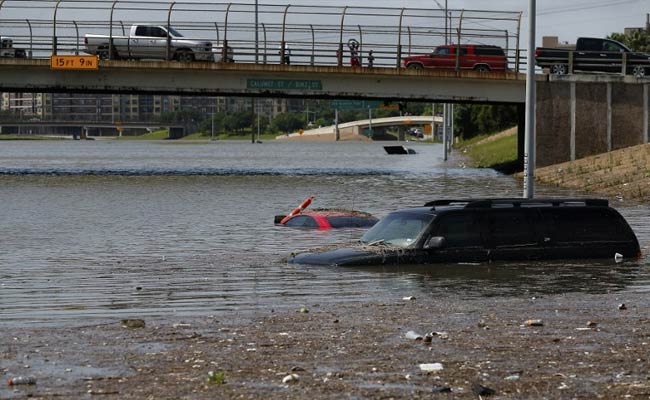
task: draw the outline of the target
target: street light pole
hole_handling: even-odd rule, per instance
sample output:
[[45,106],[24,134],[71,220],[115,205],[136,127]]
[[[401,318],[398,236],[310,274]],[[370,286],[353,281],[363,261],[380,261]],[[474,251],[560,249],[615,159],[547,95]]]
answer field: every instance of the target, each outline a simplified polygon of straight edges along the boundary
[[445,0],[445,43],[446,45],[449,44],[448,41],[448,4],[447,0]]
[[258,64],[259,60],[259,40],[258,29],[259,17],[258,0],[255,0],[255,63]]
[[536,28],[536,0],[529,0],[529,15],[528,20],[529,30],[528,34],[529,38],[527,58],[526,91],[525,131],[524,170],[524,198],[532,199],[534,196],[534,178],[535,158],[536,98],[535,65],[534,55]]

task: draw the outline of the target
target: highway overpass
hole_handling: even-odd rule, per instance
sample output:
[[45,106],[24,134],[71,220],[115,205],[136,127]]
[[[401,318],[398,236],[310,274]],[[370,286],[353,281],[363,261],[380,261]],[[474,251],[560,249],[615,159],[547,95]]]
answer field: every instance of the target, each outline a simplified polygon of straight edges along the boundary
[[[400,116],[396,117],[391,117],[361,120],[338,124],[339,134],[339,140],[343,141],[352,140],[374,140],[363,134],[365,130],[371,127],[376,132],[383,132],[385,127],[406,126],[411,126],[415,127],[419,126],[435,124],[440,127],[443,123],[443,119],[440,115],[435,117],[429,116]],[[276,139],[281,140],[314,141],[335,141],[337,136],[335,125],[331,125],[289,134],[276,137]]]
[[50,68],[50,61],[46,59],[0,59],[0,92],[16,92],[41,93],[54,92],[136,94],[167,94],[209,96],[239,96],[366,99],[474,103],[523,103],[525,98],[525,76],[514,72],[491,72],[440,70],[415,70],[399,68],[376,68],[354,67],[191,62],[187,63],[168,61],[119,61],[107,60],[99,61],[99,70],[54,70]]

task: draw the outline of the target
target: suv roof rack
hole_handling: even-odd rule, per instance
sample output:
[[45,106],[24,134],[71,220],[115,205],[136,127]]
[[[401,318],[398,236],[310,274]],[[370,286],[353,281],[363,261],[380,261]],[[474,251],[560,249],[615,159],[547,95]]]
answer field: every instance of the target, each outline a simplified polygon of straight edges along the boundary
[[554,198],[538,198],[534,199],[512,198],[501,198],[483,199],[479,198],[477,199],[458,199],[436,200],[426,203],[424,207],[451,206],[463,206],[463,208],[489,208],[501,206],[521,207],[523,205],[524,207],[537,205],[558,207],[563,206],[577,206],[606,207],[609,205],[608,200],[604,199]]

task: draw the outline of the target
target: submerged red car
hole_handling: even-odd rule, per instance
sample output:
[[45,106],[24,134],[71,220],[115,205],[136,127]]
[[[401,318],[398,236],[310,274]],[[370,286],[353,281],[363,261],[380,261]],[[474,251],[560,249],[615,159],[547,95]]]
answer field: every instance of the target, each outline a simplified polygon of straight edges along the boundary
[[[336,209],[314,209],[309,211],[305,211],[292,216],[281,225],[292,227],[321,229],[342,228],[364,228],[371,227],[379,220],[367,212]],[[275,216],[275,223],[279,225],[286,216],[282,215]]]
[[352,227],[353,228],[371,227],[379,220],[370,214],[365,212],[351,210],[337,209],[315,209],[308,211],[304,211],[311,203],[315,196],[313,195],[307,198],[297,207],[287,215],[279,215],[275,216],[275,224],[292,227],[324,229]]

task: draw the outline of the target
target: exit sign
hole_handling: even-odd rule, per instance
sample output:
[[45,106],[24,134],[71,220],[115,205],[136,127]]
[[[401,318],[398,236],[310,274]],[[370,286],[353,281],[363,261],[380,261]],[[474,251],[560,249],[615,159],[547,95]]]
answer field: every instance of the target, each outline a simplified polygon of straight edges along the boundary
[[322,90],[322,80],[303,80],[281,79],[247,79],[247,89],[277,90]]

